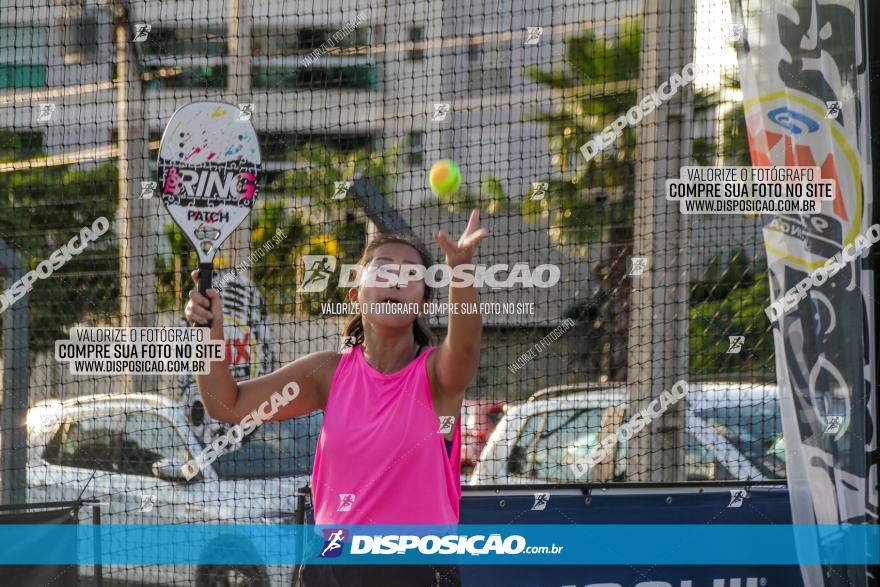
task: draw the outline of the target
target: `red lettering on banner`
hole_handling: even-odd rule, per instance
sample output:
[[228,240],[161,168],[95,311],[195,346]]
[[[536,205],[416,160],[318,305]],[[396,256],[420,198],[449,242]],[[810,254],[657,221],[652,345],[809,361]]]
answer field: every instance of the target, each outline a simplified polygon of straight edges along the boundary
[[[781,134],[775,133],[768,131],[761,131],[757,136],[747,131],[749,141],[751,158],[753,166],[760,167],[768,167],[774,165],[770,157],[770,152],[782,138]],[[752,124],[747,127],[751,128]]]
[[232,342],[235,349],[235,356],[232,364],[235,365],[241,362],[250,363],[250,357],[248,349],[248,345],[250,336],[250,333],[246,333],[243,339],[234,339]]
[[248,348],[249,343],[250,333],[246,333],[243,339],[226,339],[226,360],[228,365],[236,365],[243,362],[246,364],[250,364],[250,356]]
[[833,179],[835,182],[835,197],[833,206],[835,213],[839,215],[843,220],[848,220],[848,216],[844,204],[834,158],[830,153],[820,167],[823,179]]
[[[768,131],[762,131],[755,135],[748,131],[750,151],[753,165],[757,167],[769,167],[774,165],[769,152],[784,138],[785,166],[792,166],[813,167],[817,166],[811,148],[807,145],[793,145],[791,137]],[[834,213],[844,220],[849,220],[844,204],[834,158],[832,154],[828,154],[820,166],[822,179],[831,179],[835,181],[835,197],[833,207]]]

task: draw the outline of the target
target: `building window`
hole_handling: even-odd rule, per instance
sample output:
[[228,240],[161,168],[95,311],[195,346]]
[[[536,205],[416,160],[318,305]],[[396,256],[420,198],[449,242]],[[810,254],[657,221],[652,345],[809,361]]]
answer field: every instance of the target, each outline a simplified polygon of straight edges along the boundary
[[509,43],[497,43],[478,44],[474,50],[472,43],[469,49],[468,78],[468,91],[469,95],[500,94],[509,93],[511,86],[511,49]]
[[420,131],[411,131],[408,135],[407,146],[406,144],[407,161],[408,165],[415,167],[423,165],[424,159],[424,145],[425,133]]
[[227,67],[225,63],[227,53],[226,30],[218,26],[208,28],[155,28],[151,30],[147,39],[142,45],[144,68],[148,88],[210,88],[221,89],[227,86]]
[[48,55],[48,29],[41,27],[0,26],[0,89],[22,89],[46,87]]
[[417,45],[412,49],[406,52],[406,57],[410,60],[420,60],[424,59],[425,55],[424,47],[425,35],[424,27],[409,27],[409,41]]
[[360,64],[318,64],[307,66],[295,63],[255,64],[252,69],[253,83],[255,89],[275,90],[273,89],[307,89],[311,90],[340,89],[377,90],[377,68],[375,64],[366,63]]
[[227,53],[227,33],[224,27],[213,26],[200,28],[175,28],[153,27],[148,35],[147,40],[141,43],[141,52],[146,56],[188,56],[211,57],[225,57]]
[[326,28],[301,28],[292,33],[288,30],[279,28],[255,28],[253,34],[252,54],[255,58],[264,57],[306,57],[314,51],[330,55],[367,55],[370,42],[370,27],[356,27],[340,37],[334,36],[342,30],[342,24],[338,29]]
[[306,51],[320,48],[321,44],[325,42],[334,32],[329,29],[305,28],[297,31],[293,38],[297,40],[297,49]]
[[369,27],[357,27],[340,38],[334,37],[341,29],[306,28],[291,32],[273,28],[256,30],[254,34],[252,72],[254,88],[267,90],[300,89],[320,90],[325,89],[343,89],[376,90],[378,83],[378,69],[369,56]]
[[66,7],[63,25],[64,44],[63,48],[65,63],[71,64],[75,63],[84,64],[95,63],[98,56],[99,43],[95,41],[100,38],[100,26],[99,21],[103,15],[99,10],[92,8],[85,8],[79,4]]
[[477,40],[477,35],[472,35],[469,41],[468,48],[468,60],[469,64],[473,65],[479,63],[480,56],[481,52],[481,44]]

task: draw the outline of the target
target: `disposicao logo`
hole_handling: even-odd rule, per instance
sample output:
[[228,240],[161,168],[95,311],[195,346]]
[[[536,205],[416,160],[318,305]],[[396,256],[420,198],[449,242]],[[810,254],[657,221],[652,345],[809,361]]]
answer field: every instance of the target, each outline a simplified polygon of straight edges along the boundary
[[[343,288],[364,285],[368,287],[406,287],[409,282],[424,280],[427,285],[437,288],[450,287],[471,287],[512,288],[518,286],[526,288],[551,288],[560,281],[561,270],[557,265],[543,264],[531,269],[526,263],[518,263],[511,266],[507,264],[484,265],[464,264],[453,267],[445,264],[435,264],[429,267],[418,264],[401,264],[389,263],[380,265],[341,264],[338,287]],[[305,269],[303,281],[300,290],[304,292],[323,292],[329,284],[330,278],[336,271],[337,259],[330,255],[304,255],[303,260]]]
[[340,556],[343,551],[343,544],[347,536],[345,529],[325,529],[323,531],[325,540],[323,549],[319,556],[321,558],[332,558]]

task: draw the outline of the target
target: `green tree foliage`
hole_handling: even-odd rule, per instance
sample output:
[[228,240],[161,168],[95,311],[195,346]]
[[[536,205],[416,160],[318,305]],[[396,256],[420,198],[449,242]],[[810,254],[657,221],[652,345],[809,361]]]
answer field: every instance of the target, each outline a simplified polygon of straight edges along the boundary
[[[283,200],[268,200],[256,210],[251,218],[252,230],[251,237],[252,251],[265,251],[264,255],[253,264],[252,276],[269,308],[275,310],[293,314],[293,305],[296,301],[296,286],[297,264],[301,253],[309,242],[309,228],[302,214],[289,211]],[[279,232],[285,238],[275,239]]]
[[457,192],[449,194],[434,194],[429,202],[444,207],[451,213],[466,213],[475,208],[479,209],[486,214],[498,214],[510,210],[510,202],[503,184],[497,176],[489,175],[482,178],[478,191],[472,191],[463,187]]
[[[725,259],[719,254],[712,258],[704,274],[691,284],[689,333],[690,341],[690,371],[692,375],[707,376],[731,374],[749,374],[759,377],[774,376],[775,362],[772,327],[763,310],[770,302],[769,282],[766,268],[756,271],[744,250],[736,249]],[[740,353],[728,353],[729,336],[745,336],[744,344]]]
[[641,24],[633,20],[621,24],[619,35],[612,39],[596,37],[591,31],[567,39],[566,62],[561,69],[549,71],[532,68],[526,72],[535,81],[552,89],[558,95],[554,102],[560,105],[551,110],[532,113],[526,120],[545,123],[551,156],[560,174],[545,180],[548,184],[547,194],[542,200],[523,199],[522,211],[527,219],[549,218],[552,238],[560,244],[587,245],[607,239],[609,227],[618,224],[632,225],[632,204],[635,169],[636,131],[627,127],[616,143],[587,163],[579,149],[612,121],[625,113],[636,104],[641,44]]
[[[265,302],[272,310],[293,312],[293,308],[285,307],[295,303],[297,262],[309,241],[309,229],[301,214],[291,212],[282,199],[262,200],[249,217],[251,228],[251,262],[246,258],[240,261],[238,266],[227,266],[221,260],[215,259],[215,268],[249,270],[253,281],[257,286]],[[171,223],[165,226],[165,237],[172,248],[169,255],[157,255],[157,302],[160,309],[182,309],[191,286],[190,272],[198,265],[198,256],[188,240],[176,224]],[[279,232],[287,238],[275,239]],[[221,247],[219,258],[226,258]]]
[[[536,112],[527,119],[546,124],[549,149],[558,173],[547,180],[549,187],[543,200],[531,200],[528,193],[522,202],[522,212],[528,220],[549,219],[550,235],[557,243],[586,247],[598,243],[610,245],[612,258],[596,269],[606,282],[622,283],[620,259],[629,254],[634,207],[637,129],[627,126],[616,142],[587,162],[578,149],[637,103],[642,26],[636,20],[622,24],[619,34],[612,39],[599,38],[589,31],[567,39],[566,63],[558,70],[546,71],[533,68],[527,72],[534,80],[558,93],[554,110]],[[720,258],[713,259],[709,271],[693,284],[691,299],[690,345],[692,373],[704,374],[749,371],[773,372],[773,347],[771,331],[762,309],[770,302],[766,270],[755,274],[742,250],[730,257],[723,271]],[[712,137],[694,139],[693,156],[698,165],[714,165],[719,159],[728,165],[751,165],[742,104],[723,111],[720,141]],[[569,316],[612,316],[599,326],[610,345],[619,344],[626,331],[628,288],[603,286],[586,305],[569,308]],[[709,118],[739,85],[736,77],[727,77],[720,92],[694,91],[694,119]],[[746,335],[745,347],[740,354],[727,354],[729,335]]]
[[[116,165],[108,163],[93,168],[76,170],[64,167],[40,167],[19,171],[0,173],[0,236],[21,255],[29,270],[33,269],[97,218],[104,215],[113,226],[118,198]],[[54,272],[50,278],[36,281],[29,295],[31,352],[54,348],[54,339],[63,338],[72,325],[85,321],[110,321],[119,311],[119,259],[118,244],[112,229]],[[0,134],[0,161],[24,160],[39,155],[39,150],[15,133],[4,129]],[[4,290],[12,284],[6,280]]]
[[[339,264],[355,263],[363,251],[366,241],[366,226],[361,215],[359,206],[349,192],[343,199],[333,199],[336,193],[335,182],[352,181],[359,175],[366,176],[386,198],[393,201],[396,178],[398,170],[399,145],[377,152],[362,150],[346,152],[315,144],[309,144],[288,154],[289,159],[296,164],[295,169],[285,172],[271,184],[271,189],[309,204],[304,221],[309,228],[308,237],[300,248],[296,264],[298,271],[295,283],[301,283],[306,269],[300,260],[302,255],[333,255]],[[300,298],[301,310],[310,315],[322,315],[320,304],[324,302],[344,302],[345,291],[338,287],[338,271],[332,276],[326,292],[304,293]]]
[[[294,169],[284,172],[269,185],[270,190],[282,193],[286,196],[300,198],[309,202],[309,214],[315,216],[315,220],[326,222],[335,220],[342,211],[354,211],[358,206],[350,195],[343,199],[334,199],[336,181],[351,181],[358,174],[362,174],[370,178],[380,192],[389,197],[393,194],[397,171],[398,146],[379,152],[361,150],[349,152],[334,150],[318,144],[308,144],[288,153],[288,159],[296,165]],[[323,218],[318,217],[318,213],[323,214]]]
[[[725,110],[721,120],[720,141],[713,138],[695,138],[693,142],[693,157],[697,164],[703,166],[715,165],[719,158],[723,165],[751,166],[750,151],[742,101],[730,103],[729,108]],[[707,115],[725,101],[723,94],[741,89],[737,76],[724,76],[722,83],[722,91],[704,92],[694,92],[694,117],[698,118],[702,115]]]

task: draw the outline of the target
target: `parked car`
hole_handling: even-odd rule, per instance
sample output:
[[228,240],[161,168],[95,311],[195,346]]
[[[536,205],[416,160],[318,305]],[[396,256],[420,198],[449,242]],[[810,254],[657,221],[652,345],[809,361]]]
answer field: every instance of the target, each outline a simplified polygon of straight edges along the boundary
[[[124,394],[84,396],[66,401],[51,400],[34,405],[28,412],[27,498],[29,503],[94,499],[102,502],[101,519],[104,524],[199,523],[290,523],[294,512],[296,490],[308,482],[323,413],[259,425],[237,450],[224,453],[189,482],[182,473],[181,466],[204,450],[191,428],[184,406],[160,395]],[[216,566],[178,565],[116,566],[105,570],[105,576],[136,582],[194,584],[199,586],[243,584],[289,586],[294,566],[228,565]],[[92,573],[91,565],[80,568],[83,575]],[[214,545],[205,544],[206,553]]]
[[[527,401],[509,407],[485,447],[470,479],[470,485],[618,481],[626,481],[626,441],[621,438],[610,458],[578,477],[571,465],[585,462],[587,457],[607,434],[616,434],[621,424],[631,417],[627,404],[630,397],[622,384],[577,384],[550,388],[536,393]],[[690,385],[687,398],[685,441],[685,479],[690,480],[752,480],[781,479],[785,477],[781,417],[776,386],[733,383],[698,383]]]
[[465,399],[462,406],[461,427],[461,474],[466,477],[470,475],[489,437],[504,414],[505,402],[488,399]]

